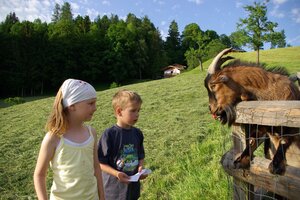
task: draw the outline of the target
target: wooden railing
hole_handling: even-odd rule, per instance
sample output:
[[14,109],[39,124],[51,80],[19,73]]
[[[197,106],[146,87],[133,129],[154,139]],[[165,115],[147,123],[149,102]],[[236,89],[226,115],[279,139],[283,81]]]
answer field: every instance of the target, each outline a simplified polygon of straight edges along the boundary
[[[294,127],[299,128],[299,133],[300,131],[300,101],[250,101],[248,102],[242,102],[238,104],[236,108],[237,114],[236,122],[233,126],[232,130],[233,142],[233,148],[223,155],[221,162],[224,169],[229,175],[233,176],[234,190],[234,199],[255,199],[265,191],[273,193],[289,199],[300,199],[300,168],[289,166],[286,167],[286,171],[284,175],[275,175],[270,173],[268,169],[271,160],[261,157],[255,156],[251,162],[249,169],[235,169],[233,163],[236,157],[244,150],[246,143],[246,139],[250,137],[246,127],[250,124],[280,127]],[[300,155],[295,155],[295,157],[300,157]],[[300,138],[300,133],[298,137]]]

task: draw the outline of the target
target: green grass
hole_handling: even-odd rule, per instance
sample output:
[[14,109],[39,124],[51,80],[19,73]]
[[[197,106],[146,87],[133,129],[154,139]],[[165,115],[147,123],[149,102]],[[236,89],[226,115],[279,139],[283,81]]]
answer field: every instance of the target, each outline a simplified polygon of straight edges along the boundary
[[[208,98],[203,83],[207,71],[201,72],[198,68],[170,79],[164,79],[134,84],[120,87],[137,91],[143,97],[143,103],[139,121],[136,125],[143,131],[145,138],[144,144],[146,153],[145,166],[154,172],[143,182],[141,200],[165,199],[185,200],[192,199],[232,199],[232,185],[231,178],[226,175],[220,164],[221,156],[230,149],[231,143],[230,130],[212,119],[208,112]],[[53,103],[54,97],[47,98],[5,108],[0,109],[0,157],[0,199],[35,199],[32,177],[40,144],[45,133],[44,126]],[[98,130],[98,137],[107,128],[115,123],[111,106],[111,98],[118,88],[98,92],[97,110],[90,124]],[[277,50],[279,55],[273,54],[275,50],[266,51],[261,54],[270,53],[275,57],[282,55],[288,55],[285,51],[289,51],[294,54],[299,55],[300,47],[290,50],[290,48]],[[299,62],[300,56],[292,63],[285,65],[291,59],[284,56],[282,62],[290,71],[298,71],[295,67]],[[50,187],[51,183],[51,172],[46,184]],[[241,54],[244,58],[253,52]],[[210,62],[209,61],[203,64],[206,69]]]
[[[269,66],[277,66],[286,67],[289,73],[293,74],[300,71],[300,46],[295,46],[297,47],[282,48],[272,49],[265,51],[260,51],[260,62],[262,63],[266,63],[268,67]],[[237,58],[240,58],[247,61],[256,62],[257,60],[257,53],[253,51],[252,52],[246,53],[235,53],[229,54]]]

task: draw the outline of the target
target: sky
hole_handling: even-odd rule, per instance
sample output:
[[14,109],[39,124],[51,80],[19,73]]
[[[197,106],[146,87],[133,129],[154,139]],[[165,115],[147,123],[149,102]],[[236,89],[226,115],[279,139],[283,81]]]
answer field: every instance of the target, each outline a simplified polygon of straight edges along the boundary
[[[184,31],[185,26],[191,23],[197,23],[202,31],[211,30],[216,31],[219,35],[224,34],[228,36],[235,31],[240,18],[246,18],[247,16],[244,6],[254,4],[254,0],[68,0],[71,6],[74,19],[78,15],[84,16],[88,15],[92,21],[98,16],[115,14],[120,18],[125,20],[128,13],[132,13],[139,18],[147,16],[151,21],[159,30],[164,39],[168,34],[168,31],[171,21],[175,20],[177,22],[180,34]],[[278,23],[277,31],[285,30],[286,42],[293,46],[300,46],[300,0],[270,0],[267,4],[267,16],[269,21]],[[0,20],[2,23],[10,12],[15,12],[20,21],[26,20],[31,21],[38,18],[48,23],[50,22],[54,8],[56,2],[61,5],[67,1],[61,0],[0,0]],[[265,49],[269,49],[269,45],[265,45]],[[262,0],[256,0],[256,2],[262,2]]]

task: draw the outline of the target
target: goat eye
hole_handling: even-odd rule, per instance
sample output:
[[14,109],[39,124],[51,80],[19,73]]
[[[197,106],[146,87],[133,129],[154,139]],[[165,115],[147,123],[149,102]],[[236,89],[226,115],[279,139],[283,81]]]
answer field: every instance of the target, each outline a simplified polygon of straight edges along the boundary
[[213,90],[214,90],[215,86],[215,84],[211,84],[213,85],[210,85],[210,89]]

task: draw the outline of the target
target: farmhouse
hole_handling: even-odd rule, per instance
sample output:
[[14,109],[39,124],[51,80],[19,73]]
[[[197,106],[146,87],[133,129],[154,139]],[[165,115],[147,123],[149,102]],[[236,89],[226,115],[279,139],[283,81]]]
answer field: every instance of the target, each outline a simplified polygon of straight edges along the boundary
[[164,71],[164,78],[167,78],[175,76],[181,73],[181,70],[182,72],[185,68],[186,70],[186,66],[178,64],[174,64],[170,65],[166,67],[165,67],[161,70]]

